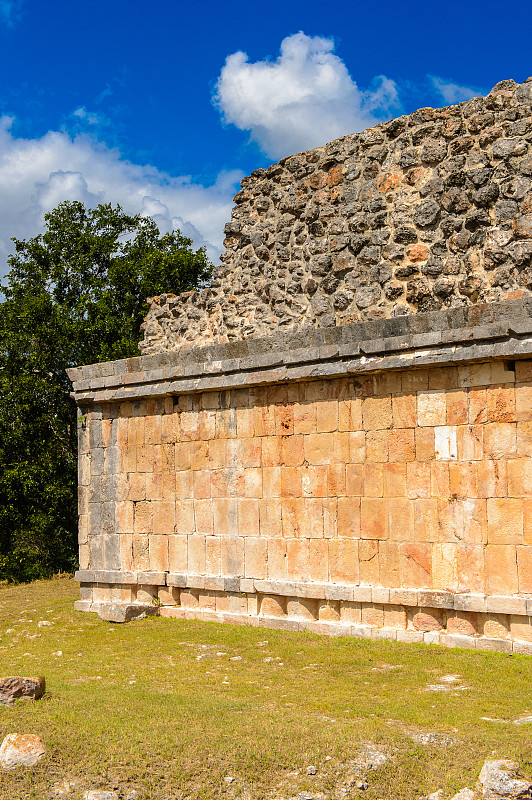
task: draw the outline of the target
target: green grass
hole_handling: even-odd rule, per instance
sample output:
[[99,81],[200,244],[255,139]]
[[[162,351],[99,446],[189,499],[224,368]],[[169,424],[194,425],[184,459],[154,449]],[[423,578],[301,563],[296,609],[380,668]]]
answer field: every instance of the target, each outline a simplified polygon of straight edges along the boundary
[[[464,786],[473,786],[485,758],[504,757],[519,761],[525,773],[532,773],[532,725],[514,725],[513,719],[532,714],[532,658],[413,645],[324,637],[210,623],[152,618],[120,626],[102,622],[96,615],[73,612],[79,585],[67,578],[0,589],[0,675],[46,675],[47,695],[37,702],[20,701],[12,707],[0,707],[0,739],[12,732],[40,734],[47,746],[47,756],[37,767],[0,773],[0,799],[51,798],[53,784],[64,779],[77,782],[71,798],[80,798],[85,788],[115,788],[122,798],[134,788],[147,800],[222,798],[247,800],[296,797],[300,791],[329,798],[356,797],[409,800],[443,787],[448,797]],[[367,774],[368,787],[364,792],[351,785],[360,747],[369,742],[388,753],[389,762]],[[415,744],[412,733],[439,732],[455,739],[451,746]],[[448,673],[460,676],[456,685],[468,687],[440,693],[426,690]],[[307,765],[318,767],[317,776],[306,776]],[[235,779],[229,786],[223,779],[229,775]],[[40,619],[55,623],[38,627]],[[482,716],[506,721],[483,721]]]

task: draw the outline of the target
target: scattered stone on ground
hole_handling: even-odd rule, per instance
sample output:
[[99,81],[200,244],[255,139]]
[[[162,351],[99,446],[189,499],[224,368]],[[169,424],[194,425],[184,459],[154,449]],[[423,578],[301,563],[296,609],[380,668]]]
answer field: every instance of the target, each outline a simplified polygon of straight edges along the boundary
[[45,677],[35,677],[5,676],[0,678],[0,705],[12,705],[16,699],[22,698],[33,699],[39,699],[45,692]]
[[0,748],[0,768],[5,770],[12,769],[19,766],[33,766],[39,762],[45,754],[45,747],[43,742],[40,737],[32,734],[23,734],[13,733],[7,735],[4,739]]
[[452,800],[474,800],[475,796],[475,792],[468,788],[464,788],[457,793],[453,796]]
[[532,722],[532,716],[524,716],[513,721],[513,724],[518,725],[527,724],[531,724]]
[[443,746],[450,746],[455,743],[452,737],[442,734],[430,732],[428,733],[417,733],[411,734],[410,738],[416,743],[424,745],[431,745],[433,744]]
[[118,795],[114,791],[96,790],[89,790],[84,792],[83,796],[83,800],[118,800]]
[[55,623],[51,621],[47,620],[42,620],[38,622],[38,626],[39,628],[42,627],[53,626]]
[[317,767],[313,765],[309,765],[306,769],[306,774],[310,776],[315,775],[316,775],[318,771]]
[[532,797],[532,784],[529,780],[518,777],[519,767],[517,763],[507,760],[488,760],[484,764],[479,776],[482,800],[500,800],[500,798],[517,798],[524,800]]
[[427,796],[427,800],[443,800],[444,794],[443,790],[441,789],[437,791],[432,793]]
[[64,780],[58,781],[54,783],[51,790],[54,797],[62,798],[70,796],[74,792],[78,789],[79,784],[79,780],[66,778]]

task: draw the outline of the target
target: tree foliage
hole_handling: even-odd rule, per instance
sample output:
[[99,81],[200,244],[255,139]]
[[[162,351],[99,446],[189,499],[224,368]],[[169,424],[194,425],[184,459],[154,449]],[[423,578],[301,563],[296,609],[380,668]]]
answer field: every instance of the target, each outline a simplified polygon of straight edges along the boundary
[[0,309],[0,579],[27,580],[74,568],[77,560],[77,511],[76,504],[77,468],[76,407],[70,396],[71,386],[65,371],[68,367],[138,355],[139,328],[147,311],[146,297],[164,292],[178,293],[201,286],[211,273],[204,250],[192,251],[192,242],[177,231],[161,235],[152,219],[126,215],[119,206],[103,205],[88,210],[79,202],[63,202],[45,217],[45,233],[28,240],[13,240],[15,252],[8,260],[10,268]]

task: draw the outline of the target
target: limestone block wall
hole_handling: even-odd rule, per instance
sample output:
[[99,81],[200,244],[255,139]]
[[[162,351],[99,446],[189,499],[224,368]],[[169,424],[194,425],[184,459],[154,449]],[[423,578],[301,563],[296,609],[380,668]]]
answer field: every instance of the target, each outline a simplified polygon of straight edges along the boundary
[[503,80],[485,97],[441,109],[426,108],[283,160],[244,179],[226,230],[226,251],[208,289],[179,296],[162,295],[153,299],[144,327],[143,353],[174,351],[187,347],[318,327],[326,328],[362,320],[377,319],[497,301],[532,290],[532,82],[530,78],[523,84]]
[[353,325],[339,332],[352,334],[351,344],[326,343],[327,332],[316,332],[313,348],[289,348],[299,340],[284,340],[285,352],[236,358],[229,344],[220,348],[229,359],[209,360],[209,347],[196,352],[197,363],[184,369],[177,356],[148,357],[84,368],[72,375],[83,414],[80,425],[80,610],[100,610],[111,603],[156,606],[162,616],[196,617],[327,632],[532,653],[532,308],[515,302],[513,306],[484,308],[486,325],[478,326],[480,309],[471,309],[466,325],[435,334],[438,315],[419,316],[419,332],[401,335],[385,338],[387,322],[373,324],[382,337],[363,341],[368,327]]

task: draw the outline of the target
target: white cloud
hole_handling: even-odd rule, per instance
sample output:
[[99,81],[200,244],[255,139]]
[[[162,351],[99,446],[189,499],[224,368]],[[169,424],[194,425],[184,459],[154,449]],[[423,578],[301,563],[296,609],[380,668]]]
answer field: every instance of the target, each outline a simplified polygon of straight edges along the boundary
[[6,25],[7,27],[12,28],[20,21],[22,8],[24,0],[0,0],[0,22]]
[[277,61],[266,60],[249,63],[246,53],[240,51],[228,56],[217,83],[213,101],[220,111],[225,122],[250,132],[250,137],[270,157],[277,158],[322,144],[346,134],[364,129],[391,115],[399,106],[395,82],[382,75],[374,79],[372,87],[365,91],[360,89],[351,77],[343,61],[334,54],[334,43],[332,39],[307,36],[301,32],[283,39]]
[[16,138],[11,131],[13,117],[0,117],[0,275],[5,271],[6,258],[13,250],[11,237],[22,239],[34,236],[42,230],[44,214],[63,200],[79,200],[92,207],[102,202],[119,203],[127,213],[140,213],[153,216],[162,231],[178,228],[198,246],[206,245],[210,260],[217,261],[222,245],[224,224],[230,217],[232,198],[242,174],[236,171],[221,173],[213,186],[192,183],[189,177],[173,177],[148,165],[138,165],[124,159],[118,150],[109,148],[84,133],[71,137],[68,133],[51,131],[42,137],[33,139]]
[[462,86],[436,76],[428,75],[429,79],[437,93],[442,97],[446,104],[457,104],[475,97],[481,96],[485,94],[484,90],[472,87]]

